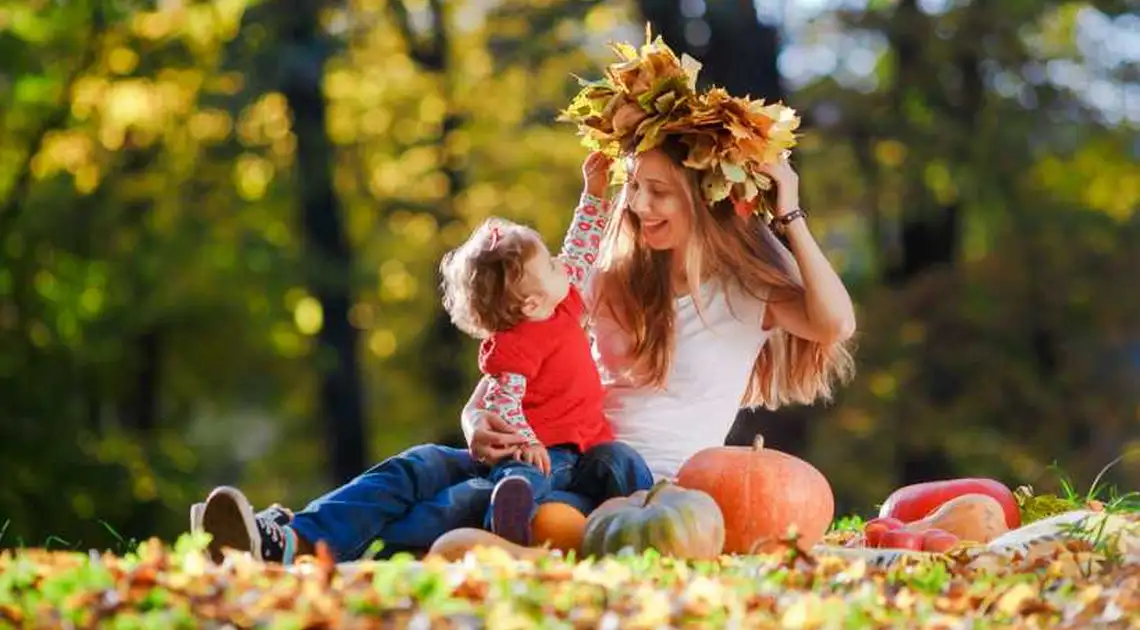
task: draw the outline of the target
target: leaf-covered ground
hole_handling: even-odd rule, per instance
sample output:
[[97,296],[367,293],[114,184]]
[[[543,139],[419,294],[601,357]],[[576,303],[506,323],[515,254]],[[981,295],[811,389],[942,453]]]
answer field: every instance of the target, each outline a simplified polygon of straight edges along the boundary
[[496,550],[479,550],[458,564],[408,558],[343,566],[318,558],[287,571],[234,554],[220,566],[208,562],[200,550],[202,541],[186,537],[170,548],[151,540],[127,556],[25,550],[0,553],[0,628],[276,628],[485,627],[497,629],[549,627],[582,628],[738,627],[745,628],[835,628],[1120,627],[1140,624],[1140,558],[1106,553],[1091,541],[1071,542],[1030,557],[968,556],[905,558],[889,568],[879,568],[861,558],[789,551],[778,555],[724,558],[716,563],[688,564],[649,554],[579,563],[552,556],[537,563],[518,563]]

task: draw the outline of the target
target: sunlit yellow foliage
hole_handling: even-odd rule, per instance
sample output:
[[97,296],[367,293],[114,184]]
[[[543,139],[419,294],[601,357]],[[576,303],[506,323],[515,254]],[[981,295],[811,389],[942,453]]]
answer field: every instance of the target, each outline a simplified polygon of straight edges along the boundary
[[1031,185],[1044,188],[1075,203],[1084,205],[1093,210],[1104,213],[1120,221],[1129,220],[1140,204],[1140,166],[1130,156],[1130,147],[1120,142],[1098,141],[1090,144],[1070,157],[1055,155],[1045,156],[1038,164],[1031,177]]
[[139,60],[139,56],[134,50],[124,47],[118,47],[109,53],[107,60],[108,67],[114,74],[126,75],[131,73],[137,67]]
[[906,146],[897,141],[889,140],[879,141],[875,146],[875,154],[878,161],[885,166],[890,167],[897,167],[901,165],[906,156]]
[[393,355],[396,351],[398,346],[398,341],[395,334],[391,330],[378,328],[372,331],[368,338],[368,346],[370,351],[379,359],[386,359]]
[[393,302],[399,302],[408,300],[414,297],[418,289],[416,279],[408,273],[406,266],[401,260],[391,259],[381,265],[379,271],[381,281],[380,296],[384,301]]
[[323,311],[321,303],[311,296],[306,296],[299,301],[294,310],[294,321],[298,330],[303,334],[311,336],[317,334],[323,326]]
[[248,201],[257,201],[264,197],[266,190],[274,175],[273,165],[267,160],[252,153],[246,153],[239,157],[234,166],[234,178],[238,191],[242,198]]
[[249,3],[245,0],[213,0],[212,2],[188,3],[178,2],[161,5],[159,10],[134,14],[131,24],[132,31],[142,39],[159,40],[174,36],[180,37],[196,50],[203,52],[234,37],[240,24],[242,15]]
[[228,113],[224,111],[204,109],[194,113],[190,118],[188,122],[189,131],[195,140],[205,143],[219,142],[227,138],[232,131],[233,123]]
[[946,163],[940,160],[935,160],[928,163],[924,170],[924,182],[938,202],[944,204],[953,203],[958,198],[958,188]]
[[95,146],[89,135],[78,131],[54,131],[48,133],[45,138],[42,150],[33,158],[32,165],[33,171],[37,177],[45,178],[61,170],[74,174],[78,172],[94,158]]
[[238,136],[244,145],[251,146],[262,146],[284,138],[290,133],[290,124],[287,103],[285,97],[281,93],[273,92],[262,96],[254,103],[243,111],[237,126]]

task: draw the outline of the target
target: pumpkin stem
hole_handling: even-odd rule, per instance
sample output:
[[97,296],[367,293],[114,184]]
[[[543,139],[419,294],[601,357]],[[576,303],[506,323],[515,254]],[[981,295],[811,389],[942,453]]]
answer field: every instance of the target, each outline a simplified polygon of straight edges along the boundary
[[668,481],[663,479],[655,483],[653,487],[648,492],[645,498],[644,505],[648,505],[652,501],[659,491],[670,484]]
[[764,438],[762,434],[757,434],[754,439],[753,444],[753,449],[757,451],[763,450],[764,446]]

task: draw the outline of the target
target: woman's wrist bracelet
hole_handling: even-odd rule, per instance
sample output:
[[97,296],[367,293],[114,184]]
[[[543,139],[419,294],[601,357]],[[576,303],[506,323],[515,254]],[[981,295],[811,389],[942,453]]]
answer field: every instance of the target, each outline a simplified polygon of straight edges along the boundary
[[789,224],[798,219],[806,219],[808,213],[801,208],[797,208],[781,216],[774,217],[771,223],[774,230],[781,235],[785,233]]

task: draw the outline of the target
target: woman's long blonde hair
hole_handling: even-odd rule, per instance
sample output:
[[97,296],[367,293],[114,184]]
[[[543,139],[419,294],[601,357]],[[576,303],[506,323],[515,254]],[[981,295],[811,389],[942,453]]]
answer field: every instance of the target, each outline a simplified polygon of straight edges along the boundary
[[[663,387],[674,356],[675,311],[671,272],[672,251],[654,251],[640,242],[629,203],[627,185],[618,201],[615,216],[606,231],[595,277],[596,309],[604,308],[630,337],[631,376],[641,385]],[[699,308],[703,301],[698,287],[709,280],[719,284],[722,291],[732,287],[756,299],[766,300],[770,289],[784,289],[803,295],[804,287],[795,259],[757,215],[738,216],[730,199],[709,206],[700,194],[697,172],[682,166],[680,147],[668,141],[662,148],[671,161],[676,178],[689,199],[692,233],[683,255],[689,290]],[[831,400],[834,385],[851,379],[855,366],[847,342],[825,345],[792,336],[777,327],[757,356],[741,405],[746,407],[763,406],[771,410],[790,403],[810,404],[818,400]],[[771,203],[770,197],[760,203]]]

